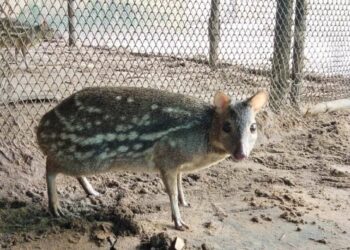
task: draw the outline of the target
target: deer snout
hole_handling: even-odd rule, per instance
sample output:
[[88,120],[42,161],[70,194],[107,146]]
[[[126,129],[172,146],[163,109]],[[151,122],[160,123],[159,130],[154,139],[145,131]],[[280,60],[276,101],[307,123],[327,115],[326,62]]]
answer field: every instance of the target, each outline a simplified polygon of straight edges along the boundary
[[244,151],[244,150],[243,146],[241,142],[239,142],[236,147],[236,148],[233,153],[233,155],[236,161],[237,160],[242,160],[246,158],[247,158],[247,154]]

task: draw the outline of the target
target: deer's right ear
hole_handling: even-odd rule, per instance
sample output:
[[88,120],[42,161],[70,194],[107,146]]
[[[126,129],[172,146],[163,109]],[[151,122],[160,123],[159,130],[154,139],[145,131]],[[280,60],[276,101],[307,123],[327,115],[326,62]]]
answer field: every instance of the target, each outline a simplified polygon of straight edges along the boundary
[[268,93],[265,91],[258,91],[254,96],[250,97],[247,101],[248,105],[252,108],[255,113],[259,112],[263,106],[267,103],[268,99]]
[[214,99],[214,103],[215,109],[216,109],[218,113],[223,113],[228,107],[231,101],[229,97],[224,93],[221,91],[219,91],[215,94]]

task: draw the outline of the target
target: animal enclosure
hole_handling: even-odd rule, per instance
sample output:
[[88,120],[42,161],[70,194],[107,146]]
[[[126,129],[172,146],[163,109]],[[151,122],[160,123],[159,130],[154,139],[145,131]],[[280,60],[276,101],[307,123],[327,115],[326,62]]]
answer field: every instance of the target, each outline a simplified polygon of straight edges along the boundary
[[[284,125],[282,130],[269,130],[273,133],[280,134],[285,145],[295,139],[299,144],[295,148],[283,146],[274,150],[284,156],[292,166],[294,161],[303,166],[313,166],[308,160],[318,157],[319,151],[327,154],[325,165],[335,162],[349,166],[349,158],[346,137],[348,115],[341,115],[340,124],[334,122],[338,119],[326,117],[324,123],[304,118],[301,111],[306,106],[322,102],[350,98],[350,3],[340,0],[329,1],[315,0],[259,0],[255,1],[241,0],[217,0],[169,1],[153,0],[149,1],[135,0],[60,0],[56,1],[30,0],[5,0],[0,2],[0,174],[14,178],[3,166],[21,166],[21,171],[27,174],[23,179],[41,174],[37,166],[44,162],[37,146],[34,132],[42,115],[66,97],[78,90],[94,86],[132,86],[161,89],[193,96],[210,101],[217,90],[225,91],[235,100],[242,100],[261,89],[269,90],[270,102],[261,120],[266,121],[268,112],[273,111],[279,119],[303,124],[306,128],[305,137],[285,137],[283,129],[291,128]],[[314,140],[313,133],[317,133],[316,141],[328,148],[323,150],[312,144],[312,152],[306,152],[306,162],[285,156],[285,152],[291,149],[296,156],[307,146],[306,139]],[[284,168],[283,159],[277,158],[270,152],[265,157],[260,150],[255,159],[259,164],[275,164],[272,168]],[[327,134],[329,129],[332,133],[331,144],[320,138],[323,133]],[[106,185],[111,188],[124,185],[107,180]],[[279,200],[272,193],[259,196],[272,200]],[[278,180],[271,178],[271,183],[285,183],[279,175]],[[215,172],[202,182],[214,181]],[[262,183],[269,182],[255,173],[255,177]],[[349,182],[347,178],[342,185],[349,189]],[[191,186],[197,177],[187,179]],[[333,177],[321,183],[332,183]],[[225,181],[230,182],[228,175]],[[243,190],[249,187],[238,187]],[[315,160],[317,166],[322,165]]]
[[[239,100],[256,90],[264,88],[270,90],[272,103],[277,98],[276,107],[287,107],[297,99],[297,105],[344,98],[350,95],[349,37],[350,17],[346,14],[350,9],[350,5],[343,3],[325,3],[321,1],[297,1],[289,6],[283,5],[284,1],[201,1],[134,1],[27,1],[6,1],[1,4],[1,60],[0,89],[1,139],[5,141],[27,140],[33,141],[32,132],[37,120],[50,106],[75,91],[88,86],[134,86],[158,88],[209,99],[215,90],[223,89]],[[21,57],[13,52],[24,47],[26,52],[25,61],[30,66],[26,68]],[[36,32],[34,26],[46,22],[51,31]]]

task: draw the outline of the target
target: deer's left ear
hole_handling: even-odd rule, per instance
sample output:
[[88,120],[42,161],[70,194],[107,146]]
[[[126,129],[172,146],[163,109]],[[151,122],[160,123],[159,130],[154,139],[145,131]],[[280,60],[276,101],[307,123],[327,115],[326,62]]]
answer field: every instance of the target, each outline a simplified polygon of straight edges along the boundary
[[221,91],[219,91],[215,94],[214,99],[214,105],[218,113],[223,113],[228,107],[231,101],[229,97],[224,93]]
[[247,100],[247,104],[252,108],[255,113],[259,112],[263,106],[267,103],[268,97],[268,93],[265,91],[260,91],[258,92]]

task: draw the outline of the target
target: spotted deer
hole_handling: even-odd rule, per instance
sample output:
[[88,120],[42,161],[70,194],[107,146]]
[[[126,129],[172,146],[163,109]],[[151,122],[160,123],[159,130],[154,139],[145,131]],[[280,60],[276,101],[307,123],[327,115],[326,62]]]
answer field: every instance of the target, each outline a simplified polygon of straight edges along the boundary
[[24,24],[15,19],[7,18],[0,18],[0,48],[15,48],[15,53],[16,59],[20,51],[22,54],[24,63],[27,69],[29,68],[26,60],[26,56],[28,49],[43,40],[47,39],[49,40],[53,38],[55,34],[54,30],[50,28],[46,21],[44,21],[40,24],[32,26],[27,25],[29,24]]
[[37,138],[41,149],[47,157],[46,166],[46,177],[48,190],[49,210],[55,217],[63,214],[58,202],[56,187],[56,176],[60,173],[76,177],[88,195],[100,195],[90,184],[86,176],[102,173],[113,170],[132,171],[155,171],[159,172],[170,200],[172,217],[176,229],[183,230],[188,228],[187,224],[183,221],[180,214],[179,205],[188,206],[184,196],[182,185],[182,173],[208,167],[223,160],[231,155],[235,160],[241,160],[249,156],[257,138],[257,128],[255,116],[267,101],[267,92],[261,91],[243,102],[231,103],[230,98],[222,92],[217,92],[212,105],[198,99],[179,94],[159,90],[127,87],[96,87],[82,90],[73,94],[43,116],[37,129]]

